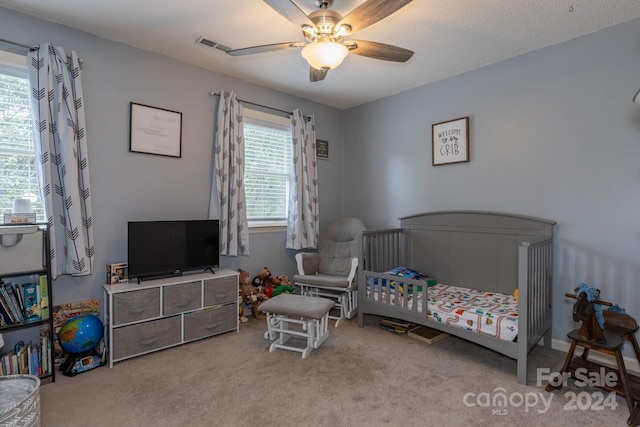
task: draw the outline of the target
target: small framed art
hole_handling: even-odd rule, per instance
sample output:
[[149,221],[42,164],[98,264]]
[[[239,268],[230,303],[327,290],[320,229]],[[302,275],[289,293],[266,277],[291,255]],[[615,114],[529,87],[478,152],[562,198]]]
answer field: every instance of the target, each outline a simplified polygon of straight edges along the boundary
[[130,152],[134,152],[174,157],[181,158],[181,137],[182,113],[130,102]]
[[432,125],[432,158],[433,166],[455,163],[465,162],[469,162],[469,117],[463,117],[454,120],[438,123]]
[[322,159],[329,159],[329,142],[325,140],[318,140],[317,138],[316,143],[316,152],[317,158]]

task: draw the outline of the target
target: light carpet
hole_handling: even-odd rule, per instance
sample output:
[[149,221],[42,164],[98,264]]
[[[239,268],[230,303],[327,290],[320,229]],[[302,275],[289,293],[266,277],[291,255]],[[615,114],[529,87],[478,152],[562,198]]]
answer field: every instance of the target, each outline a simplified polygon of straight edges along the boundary
[[[516,383],[516,361],[479,346],[451,336],[430,346],[405,335],[396,335],[376,327],[379,317],[366,316],[365,328],[359,328],[355,319],[345,322],[338,328],[331,326],[329,340],[303,360],[298,353],[281,350],[268,352],[269,342],[263,338],[266,322],[253,319],[240,326],[240,330],[116,363],[113,368],[103,367],[69,378],[57,373],[57,381],[40,387],[42,427],[107,426],[364,426],[543,426],[624,426],[629,413],[624,400],[617,396],[615,410],[609,405],[596,405],[599,396],[607,394],[593,387],[578,387],[572,383],[554,393],[546,393],[544,384],[536,385],[536,367],[559,372],[565,353],[538,347],[530,353],[529,386]],[[506,404],[501,406],[499,399],[500,395],[506,396]]]

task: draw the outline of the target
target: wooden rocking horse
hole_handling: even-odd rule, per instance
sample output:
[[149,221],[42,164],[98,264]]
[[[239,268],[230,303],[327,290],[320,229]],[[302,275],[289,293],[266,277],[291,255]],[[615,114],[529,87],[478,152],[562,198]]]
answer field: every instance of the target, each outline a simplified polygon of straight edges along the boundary
[[[625,398],[630,414],[626,424],[633,426],[640,425],[640,378],[627,373],[622,354],[622,348],[625,341],[631,343],[637,359],[640,363],[640,348],[636,340],[635,335],[639,328],[634,318],[627,314],[608,310],[601,311],[603,323],[602,327],[598,318],[596,304],[612,307],[611,303],[597,299],[589,300],[587,292],[579,292],[579,287],[576,294],[565,294],[565,296],[576,299],[573,309],[573,319],[577,322],[582,322],[581,327],[568,333],[568,337],[571,341],[570,348],[561,371],[561,375],[568,373],[570,378],[576,379],[576,370],[580,368],[596,375],[611,375],[617,379],[612,385],[603,380],[596,386],[605,390],[615,392]],[[618,370],[587,359],[591,349],[615,357]],[[562,388],[562,382],[558,385],[549,383],[546,387],[546,391],[552,391]],[[573,358],[577,346],[584,348],[582,354]],[[600,291],[596,290],[598,298]]]

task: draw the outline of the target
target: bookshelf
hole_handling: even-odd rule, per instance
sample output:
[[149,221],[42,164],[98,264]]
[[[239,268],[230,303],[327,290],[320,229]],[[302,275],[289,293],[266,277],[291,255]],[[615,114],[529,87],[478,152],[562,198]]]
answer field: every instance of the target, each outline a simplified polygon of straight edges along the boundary
[[[52,299],[51,274],[48,255],[49,249],[48,228],[47,224],[8,224],[0,226],[0,254],[6,261],[0,261],[0,296],[0,304],[4,304],[0,311],[4,321],[0,327],[5,344],[0,351],[0,367],[3,375],[24,374],[37,375],[43,381],[55,382],[55,367],[53,363],[53,345],[54,333],[52,311]],[[10,287],[16,297],[10,302],[6,301]],[[15,244],[17,234],[23,234],[22,240]],[[11,310],[10,304],[14,304],[14,311]],[[21,296],[16,296],[17,292],[21,292]],[[6,259],[17,260],[13,262]]]

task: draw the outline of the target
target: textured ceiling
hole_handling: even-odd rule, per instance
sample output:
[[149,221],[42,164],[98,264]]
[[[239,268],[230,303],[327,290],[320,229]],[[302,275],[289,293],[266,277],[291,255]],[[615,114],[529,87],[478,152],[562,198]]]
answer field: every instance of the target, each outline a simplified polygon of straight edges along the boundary
[[[391,16],[347,38],[375,41],[407,48],[416,53],[407,63],[386,62],[350,54],[339,68],[330,71],[326,80],[310,83],[308,77],[308,66],[297,49],[234,57],[195,42],[201,36],[235,49],[250,46],[304,40],[300,30],[260,0],[185,0],[175,1],[153,0],[0,0],[1,6],[91,33],[109,39],[268,87],[343,109],[358,105],[573,38],[640,17],[640,0],[415,0]],[[344,16],[364,0],[336,0],[332,8]],[[307,14],[315,10],[314,0],[294,0]]]

